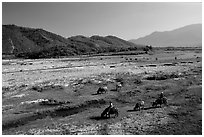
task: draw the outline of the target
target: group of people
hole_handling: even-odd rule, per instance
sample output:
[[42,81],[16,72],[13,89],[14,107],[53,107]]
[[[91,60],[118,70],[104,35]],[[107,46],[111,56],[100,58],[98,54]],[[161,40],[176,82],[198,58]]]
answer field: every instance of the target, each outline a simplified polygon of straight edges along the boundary
[[[114,106],[112,102],[110,102],[109,105],[108,110],[108,114],[113,107],[114,109]],[[164,93],[162,91],[159,95],[159,99],[163,99],[164,97]]]

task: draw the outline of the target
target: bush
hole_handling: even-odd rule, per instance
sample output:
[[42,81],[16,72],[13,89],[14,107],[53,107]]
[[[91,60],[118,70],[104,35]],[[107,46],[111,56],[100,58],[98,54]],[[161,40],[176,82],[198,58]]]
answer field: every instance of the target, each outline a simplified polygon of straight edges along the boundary
[[142,83],[141,79],[137,77],[137,78],[134,79],[134,83],[137,84],[141,84]]
[[156,73],[156,74],[149,76],[145,79],[150,80],[164,80],[172,78],[178,78],[179,77],[178,74],[174,73]]
[[123,86],[124,82],[124,79],[122,77],[118,77],[114,80],[118,83],[121,83]]
[[32,89],[36,91],[41,92],[42,90],[42,88],[38,86],[33,86]]

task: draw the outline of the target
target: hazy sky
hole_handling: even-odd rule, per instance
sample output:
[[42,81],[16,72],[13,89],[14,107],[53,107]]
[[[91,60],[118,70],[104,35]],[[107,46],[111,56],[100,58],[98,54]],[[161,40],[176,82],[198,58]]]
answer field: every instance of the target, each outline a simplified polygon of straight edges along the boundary
[[92,3],[88,2],[84,3],[79,2],[77,3],[73,3],[69,2],[65,3],[29,3],[20,3],[2,2],[2,24],[15,24],[21,26],[31,27],[36,28],[42,28],[48,31],[58,34],[62,36],[67,37],[78,35],[83,35],[87,36],[98,35],[104,36],[109,35],[114,35],[127,40],[145,36],[155,31],[163,31],[175,29],[186,25],[193,24],[202,23],[202,3],[186,3],[182,2],[168,3],[167,2],[161,3],[156,2],[150,3],[141,3],[137,2],[127,3],[123,2],[111,3],[98,3],[100,2]]

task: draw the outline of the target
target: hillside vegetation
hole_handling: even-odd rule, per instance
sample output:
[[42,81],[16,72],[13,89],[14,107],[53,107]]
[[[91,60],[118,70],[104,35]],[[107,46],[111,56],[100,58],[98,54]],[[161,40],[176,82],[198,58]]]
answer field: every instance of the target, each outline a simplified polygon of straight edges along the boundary
[[119,38],[114,36],[108,36],[104,37],[98,36],[85,37],[80,35],[67,38],[65,38],[59,35],[40,29],[21,27],[14,25],[2,25],[2,51],[3,55],[14,55],[15,57],[32,58],[46,58],[64,56],[70,56],[86,54],[95,54],[109,52],[131,51],[140,50],[144,51],[148,50],[148,47],[141,45],[137,45]]

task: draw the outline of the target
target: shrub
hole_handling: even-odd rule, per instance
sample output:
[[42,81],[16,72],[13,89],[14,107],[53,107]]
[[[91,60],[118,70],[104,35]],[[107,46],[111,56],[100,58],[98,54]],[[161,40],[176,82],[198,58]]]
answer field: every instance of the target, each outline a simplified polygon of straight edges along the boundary
[[124,79],[122,77],[118,77],[114,80],[117,82],[122,84],[123,86],[124,83]]
[[149,76],[145,79],[150,80],[164,80],[172,78],[178,78],[179,77],[178,74],[174,73],[156,73],[156,74]]
[[134,80],[134,83],[137,84],[141,84],[142,82],[140,78],[136,77]]

